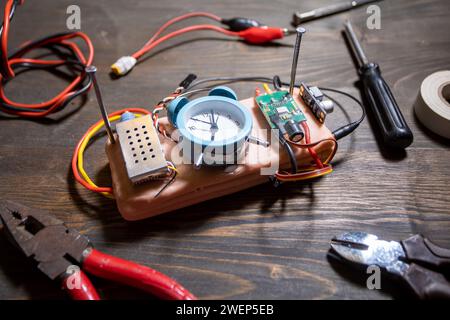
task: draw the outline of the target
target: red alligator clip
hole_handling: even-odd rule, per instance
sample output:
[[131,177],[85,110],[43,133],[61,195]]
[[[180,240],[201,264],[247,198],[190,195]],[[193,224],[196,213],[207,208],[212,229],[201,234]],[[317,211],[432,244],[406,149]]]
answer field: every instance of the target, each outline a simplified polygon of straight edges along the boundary
[[247,42],[253,44],[262,44],[270,42],[274,40],[280,39],[287,35],[291,34],[287,29],[274,27],[269,27],[263,26],[261,27],[251,27],[242,31],[238,32],[239,37],[243,38]]

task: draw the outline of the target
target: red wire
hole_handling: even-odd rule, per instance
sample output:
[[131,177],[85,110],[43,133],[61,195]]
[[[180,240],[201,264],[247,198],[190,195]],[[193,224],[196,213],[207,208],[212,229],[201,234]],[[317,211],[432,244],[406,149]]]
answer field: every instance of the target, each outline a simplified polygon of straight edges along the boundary
[[[324,166],[321,160],[314,149],[311,147],[309,147],[308,150],[311,156],[315,162],[317,167],[321,169],[321,168],[325,167]],[[306,144],[310,144],[311,143],[310,136],[310,132],[309,127],[306,121],[302,121],[301,124],[303,129],[305,133],[305,142]]]
[[223,19],[222,18],[216,15],[210,13],[204,12],[194,12],[186,14],[185,14],[171,19],[164,24],[152,37],[143,47],[145,47],[152,43],[160,34],[170,26],[178,22],[194,17],[205,17],[219,22]]
[[[9,17],[14,1],[15,0],[8,0],[5,6],[4,12],[3,25],[3,35],[1,44],[2,54],[2,61],[7,62],[8,60],[8,34],[10,21]],[[6,70],[6,72],[9,77],[13,77],[14,73],[11,67],[8,63],[5,64]]]
[[194,17],[205,17],[218,22],[222,22],[222,18],[213,14],[205,12],[194,12],[186,14],[174,18],[168,21],[152,36],[150,40],[146,42],[144,46],[132,55],[136,60],[138,59],[158,45],[174,37],[185,33],[202,30],[209,30],[218,32],[229,36],[242,38],[245,41],[252,44],[261,44],[273,41],[274,40],[283,38],[285,34],[284,29],[272,27],[253,27],[237,32],[232,31],[218,26],[206,24],[200,25],[195,25],[177,30],[166,35],[158,39],[159,36],[168,28],[178,22]]
[[[332,172],[332,167],[328,163],[334,156],[336,152],[337,148],[337,143],[335,139],[329,138],[318,141],[314,143],[311,143],[310,132],[309,127],[304,120],[301,124],[304,130],[305,134],[305,144],[296,143],[292,141],[288,140],[289,143],[296,146],[304,149],[308,149],[309,153],[316,163],[316,168],[303,168],[305,171],[294,174],[284,171],[277,171],[275,175],[278,180],[283,181],[294,181],[311,179],[320,176],[327,174]],[[323,162],[317,154],[317,152],[312,148],[326,141],[331,141],[334,145],[331,153],[325,161]]]
[[[91,41],[87,35],[81,32],[76,32],[61,36],[54,37],[42,42],[35,46],[28,47],[21,52],[18,56],[10,60],[8,58],[8,37],[10,22],[9,17],[14,0],[8,0],[6,4],[4,13],[3,34],[1,44],[2,54],[1,58],[8,78],[13,78],[15,75],[12,67],[16,64],[26,63],[30,63],[50,66],[68,63],[64,60],[46,60],[22,58],[22,56],[35,49],[43,47],[49,44],[62,44],[72,50],[83,64],[88,65],[92,63],[94,55],[94,49]],[[13,107],[24,109],[24,111],[14,110],[0,106],[0,110],[6,113],[26,117],[43,117],[55,111],[71,96],[76,93],[75,88],[81,84],[85,76],[84,72],[75,77],[69,85],[50,100],[39,103],[32,104],[16,102],[12,101],[6,96],[4,87],[5,87],[4,79],[0,74],[0,99],[5,103]],[[67,40],[80,38],[86,43],[88,50],[87,58],[76,43]],[[35,109],[45,109],[42,111],[31,111]],[[25,47],[27,43],[23,43],[22,47]]]
[[161,43],[179,35],[190,32],[204,30],[209,30],[218,32],[226,35],[235,37],[239,37],[239,33],[237,32],[230,31],[226,29],[213,25],[196,25],[187,27],[177,30],[162,37],[155,41],[151,42],[151,44],[142,48],[131,56],[138,59],[143,55],[148,52]]

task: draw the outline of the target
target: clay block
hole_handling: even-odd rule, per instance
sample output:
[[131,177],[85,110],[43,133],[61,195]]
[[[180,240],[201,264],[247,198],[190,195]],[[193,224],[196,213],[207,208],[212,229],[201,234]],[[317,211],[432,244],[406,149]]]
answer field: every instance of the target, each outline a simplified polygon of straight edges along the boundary
[[[204,166],[199,170],[194,170],[192,165],[186,164],[176,165],[179,173],[175,181],[155,199],[155,195],[167,181],[151,181],[138,185],[133,185],[129,180],[126,173],[122,156],[117,144],[106,144],[106,151],[109,159],[112,176],[114,194],[118,208],[124,219],[129,220],[138,220],[150,217],[243,190],[268,181],[269,175],[261,175],[261,168],[268,168],[273,163],[280,163],[281,168],[289,168],[289,159],[283,150],[277,151],[274,144],[268,148],[248,142],[247,154],[251,163],[247,163],[236,166],[234,170],[226,170],[222,167],[210,167]],[[304,104],[296,99],[307,119],[311,134],[311,142],[332,137],[330,130],[323,124],[319,123]],[[252,134],[261,138],[261,133],[269,132],[267,122],[252,98],[240,101],[252,112],[254,121]],[[316,151],[324,158],[331,153],[332,142],[325,142],[316,147]],[[312,162],[307,150],[297,149],[296,155],[300,165]],[[160,139],[167,159],[170,159],[170,155],[175,143],[161,136]],[[161,121],[162,125],[169,126],[164,117]],[[256,154],[261,155],[254,160]]]

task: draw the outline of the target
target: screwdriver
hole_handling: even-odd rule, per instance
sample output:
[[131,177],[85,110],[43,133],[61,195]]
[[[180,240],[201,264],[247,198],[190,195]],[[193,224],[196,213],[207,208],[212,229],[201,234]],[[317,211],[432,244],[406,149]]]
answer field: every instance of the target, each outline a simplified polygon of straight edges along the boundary
[[295,26],[297,26],[306,22],[318,19],[335,14],[351,10],[358,7],[375,2],[380,0],[352,0],[323,7],[306,12],[294,12],[292,24]]
[[381,74],[379,65],[373,62],[369,62],[354,32],[350,20],[344,24],[345,28],[345,34],[348,39],[354,55],[358,64],[358,71],[366,97],[372,111],[385,146],[392,149],[403,149],[409,146],[413,141],[413,135],[404,118],[390,89]]

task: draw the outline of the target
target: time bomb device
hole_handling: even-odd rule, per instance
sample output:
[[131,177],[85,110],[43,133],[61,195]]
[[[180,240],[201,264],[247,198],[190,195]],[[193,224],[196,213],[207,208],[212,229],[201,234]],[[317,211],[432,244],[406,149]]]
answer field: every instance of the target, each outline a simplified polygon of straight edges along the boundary
[[[76,180],[90,190],[115,199],[120,212],[126,220],[138,220],[239,191],[265,182],[269,178],[275,186],[285,182],[306,180],[319,177],[332,172],[331,161],[337,150],[337,140],[354,131],[364,118],[364,111],[360,119],[331,132],[324,124],[326,117],[338,102],[322,92],[327,90],[343,94],[354,100],[362,107],[357,99],[338,90],[309,86],[303,83],[296,88],[295,79],[301,40],[305,30],[298,27],[291,70],[291,80],[289,84],[282,82],[279,77],[249,77],[233,78],[229,77],[198,79],[192,74],[188,75],[170,95],[159,102],[151,112],[142,108],[129,108],[108,114],[103,103],[93,66],[87,67],[86,71],[92,81],[103,119],[92,126],[78,143],[72,161],[72,167]],[[99,187],[90,179],[83,166],[83,154],[90,140],[104,125],[108,134],[106,150],[109,161],[113,183],[113,187]],[[239,81],[255,81],[263,83],[264,93],[257,87],[254,98],[239,100],[235,92],[224,84]],[[247,156],[256,154],[263,149],[266,156],[254,163],[246,162]],[[278,134],[275,140],[258,136],[258,130],[272,129],[269,135]],[[183,161],[174,163],[173,157],[175,148],[180,148]],[[266,175],[260,173],[270,166],[276,162],[278,170]],[[191,95],[207,92],[205,96],[192,99]],[[161,111],[167,111],[167,117],[160,117]],[[111,122],[116,122],[114,132]],[[273,91],[267,84],[273,83]],[[210,85],[200,87],[204,82]]]

